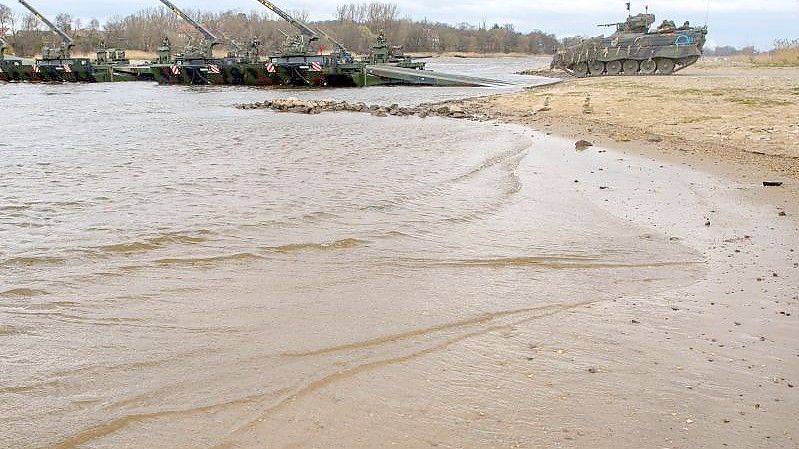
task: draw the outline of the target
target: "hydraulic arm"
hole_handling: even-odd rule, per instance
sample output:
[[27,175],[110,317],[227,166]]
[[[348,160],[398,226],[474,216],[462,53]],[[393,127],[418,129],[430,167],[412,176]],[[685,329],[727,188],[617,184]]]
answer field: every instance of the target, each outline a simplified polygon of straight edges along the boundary
[[17,0],[41,21],[47,25],[52,31],[59,35],[63,42],[64,49],[67,50],[71,49],[74,45],[73,39],[63,31],[57,27],[45,17],[39,13],[36,9],[25,0]]
[[169,0],[159,0],[165,5],[174,13],[190,24],[204,37],[208,50],[209,57],[211,56],[213,47],[221,43],[215,35],[209,30],[180,9]]
[[267,0],[256,0],[260,3],[285,20],[300,31],[301,34],[307,37],[309,42],[319,40],[319,35],[316,30],[315,30],[308,25],[301,21],[296,19],[289,14]]

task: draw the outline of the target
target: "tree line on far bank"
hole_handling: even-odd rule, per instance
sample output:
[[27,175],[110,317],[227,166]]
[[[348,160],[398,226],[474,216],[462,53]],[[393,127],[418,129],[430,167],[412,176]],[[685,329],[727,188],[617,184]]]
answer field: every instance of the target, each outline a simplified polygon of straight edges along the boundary
[[[416,21],[402,16],[397,5],[389,3],[355,3],[338,6],[336,19],[312,23],[344,45],[352,52],[365,54],[380,32],[384,31],[391,44],[404,46],[406,51],[420,53],[498,53],[551,54],[558,44],[554,35],[538,31],[524,33],[516,31],[512,24],[474,25],[463,23],[455,25],[426,21]],[[75,40],[75,50],[80,53],[91,53],[101,41],[110,46],[151,53],[155,51],[164,37],[168,37],[176,50],[189,43],[197,44],[201,38],[193,28],[164,7],[151,7],[127,16],[114,16],[102,24],[96,19],[84,21],[67,13],[60,13],[50,19]],[[203,24],[227,44],[236,42],[243,47],[253,39],[259,40],[266,51],[277,50],[285,40],[285,33],[295,33],[290,25],[265,9],[243,13],[239,11],[212,12],[191,10],[185,11]],[[39,53],[44,44],[58,45],[58,39],[32,14],[19,15],[5,5],[0,4],[0,33],[18,56],[32,56]],[[298,19],[307,20],[308,13],[291,11]],[[331,50],[334,44],[322,41],[320,45]]]

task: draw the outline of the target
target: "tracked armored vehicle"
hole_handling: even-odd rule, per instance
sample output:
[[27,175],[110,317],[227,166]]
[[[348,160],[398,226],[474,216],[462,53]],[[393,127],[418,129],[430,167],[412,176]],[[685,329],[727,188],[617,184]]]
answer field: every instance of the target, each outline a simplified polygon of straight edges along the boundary
[[697,62],[701,56],[706,39],[707,27],[693,27],[687,22],[679,28],[671,21],[667,20],[654,30],[650,30],[656,19],[653,14],[638,14],[634,16],[629,14],[630,4],[628,3],[628,17],[625,22],[601,25],[602,26],[616,27],[615,33],[608,37],[603,36],[587,39],[572,45],[565,45],[556,51],[550,68],[561,69],[576,77],[589,77],[627,75],[671,75]]

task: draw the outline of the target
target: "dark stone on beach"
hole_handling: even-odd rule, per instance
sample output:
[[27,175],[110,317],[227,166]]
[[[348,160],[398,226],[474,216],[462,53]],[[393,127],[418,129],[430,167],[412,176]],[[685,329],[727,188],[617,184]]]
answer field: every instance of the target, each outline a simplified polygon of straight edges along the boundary
[[769,181],[764,181],[763,184],[764,187],[779,187],[783,185],[783,182]]
[[593,146],[593,143],[590,142],[585,140],[580,140],[575,143],[575,149],[578,150],[584,150],[588,148]]

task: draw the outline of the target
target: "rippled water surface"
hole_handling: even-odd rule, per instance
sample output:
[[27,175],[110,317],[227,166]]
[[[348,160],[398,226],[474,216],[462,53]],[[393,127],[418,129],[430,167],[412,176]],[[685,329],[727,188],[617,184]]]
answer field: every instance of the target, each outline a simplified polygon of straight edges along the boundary
[[[381,118],[356,114],[296,115],[234,109],[235,103],[288,95],[283,91],[236,88],[185,88],[138,83],[58,86],[0,85],[0,436],[0,447],[213,447],[237,441],[276,407],[291,407],[291,399],[346,372],[426,352],[441,338],[463,337],[503,320],[523,319],[549,310],[655,289],[691,275],[695,256],[681,247],[641,238],[641,231],[605,213],[575,191],[552,189],[570,174],[548,162],[544,150],[560,145],[523,129],[441,119]],[[415,103],[476,93],[465,89],[378,88],[357,90],[291,91],[293,96]],[[525,63],[449,61],[447,67],[483,64],[485,74],[510,74]]]

